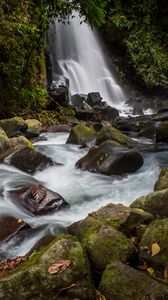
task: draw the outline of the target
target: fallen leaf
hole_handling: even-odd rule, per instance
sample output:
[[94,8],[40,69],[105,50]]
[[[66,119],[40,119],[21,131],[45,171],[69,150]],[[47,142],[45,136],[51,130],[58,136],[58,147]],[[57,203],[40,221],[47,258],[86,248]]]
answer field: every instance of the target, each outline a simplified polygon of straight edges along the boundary
[[18,223],[20,223],[25,222],[21,219],[18,219]]
[[153,256],[157,255],[160,251],[161,250],[159,245],[157,243],[153,243],[155,244],[152,244],[151,252],[151,256]]
[[48,269],[48,273],[51,274],[55,274],[63,272],[65,270],[70,266],[71,260],[60,260],[62,261],[58,261],[51,265]]
[[166,265],[164,269],[164,277],[166,281],[167,283],[168,281],[168,265]]
[[65,291],[77,286],[77,284],[72,283],[70,286],[63,288],[60,289],[59,292]]
[[147,271],[152,277],[154,274],[155,273],[153,268],[149,267],[148,269],[147,267]]

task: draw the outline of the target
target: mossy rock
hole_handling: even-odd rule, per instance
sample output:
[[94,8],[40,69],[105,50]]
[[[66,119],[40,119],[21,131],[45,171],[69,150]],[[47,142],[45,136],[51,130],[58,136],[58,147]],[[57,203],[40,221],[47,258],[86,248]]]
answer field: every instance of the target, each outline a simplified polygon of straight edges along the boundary
[[161,169],[159,177],[155,185],[154,189],[155,191],[159,191],[164,189],[168,189],[168,168],[166,167],[165,167]]
[[39,114],[38,112],[38,117],[39,121],[44,125],[42,126],[49,126],[56,125],[60,123],[66,123],[68,122],[68,118],[66,117],[62,114],[56,111],[44,110],[42,110]]
[[25,134],[28,126],[27,125],[23,119],[24,118],[18,117],[12,117],[14,118],[0,120],[0,127],[5,131],[8,136],[8,137],[12,137],[19,133]]
[[158,217],[162,216],[163,217],[167,217],[168,215],[168,189],[166,189],[164,190],[156,191],[147,195],[148,196],[143,196],[135,200],[130,206],[130,207],[135,208],[139,208],[144,210]]
[[129,148],[134,147],[136,143],[125,135],[122,132],[115,128],[111,126],[104,126],[100,131],[97,136],[96,143],[98,145],[106,141],[107,140],[112,140],[117,142],[124,146],[128,147]]
[[114,299],[119,300],[160,300],[168,300],[168,287],[156,281],[145,274],[132,268],[131,267],[120,262],[114,262],[107,266],[102,276],[100,284],[99,289],[104,296],[105,296],[106,300],[110,300]]
[[142,224],[148,224],[154,220],[153,214],[148,213],[141,209],[133,208],[134,209],[121,205],[123,204],[109,204],[105,206],[94,212],[89,214],[86,218],[79,223],[76,228],[75,233],[80,240],[86,239],[95,232],[96,232],[103,226],[110,226],[122,232],[128,236],[130,236],[135,233],[136,229]]
[[33,119],[29,119],[25,120],[26,125],[27,123],[28,129],[27,127],[26,137],[30,138],[35,137],[40,135],[38,134],[40,134],[42,130],[42,126],[41,122],[37,121],[39,120]]
[[[68,235],[59,235],[54,242],[40,252],[30,256],[30,259],[12,273],[0,280],[0,299],[7,300],[38,299],[44,299],[42,300],[51,299],[55,300],[62,299],[71,300],[77,298],[83,300],[94,300],[94,292],[88,265],[87,259],[79,242],[76,238]],[[63,271],[53,274],[49,274],[48,270],[49,266],[61,260],[70,260],[70,266]]]
[[84,237],[82,241],[84,244],[86,248],[88,255],[89,258],[92,263],[97,270],[103,270],[110,262],[114,261],[118,261],[127,262],[133,254],[135,250],[133,243],[122,233],[110,226],[101,226],[98,230],[94,231],[87,236],[87,238]]
[[[166,265],[168,265],[168,218],[166,219],[153,221],[146,229],[142,237],[140,244],[140,248],[145,255],[143,253],[142,255],[146,260],[150,262],[154,265],[156,264],[156,266],[160,265],[164,267]],[[153,253],[152,248],[154,244],[157,244],[160,248],[160,249],[156,255]]]
[[96,132],[83,124],[79,124],[75,126],[71,129],[71,130],[70,134],[68,138],[67,143],[76,144],[84,144],[94,140],[96,137]]
[[10,148],[10,141],[4,130],[0,127],[0,155],[6,150]]
[[13,149],[19,146],[26,146],[30,148],[34,148],[34,147],[31,141],[29,141],[26,137],[22,136],[20,136],[18,137],[10,138],[9,141],[10,139],[10,144]]

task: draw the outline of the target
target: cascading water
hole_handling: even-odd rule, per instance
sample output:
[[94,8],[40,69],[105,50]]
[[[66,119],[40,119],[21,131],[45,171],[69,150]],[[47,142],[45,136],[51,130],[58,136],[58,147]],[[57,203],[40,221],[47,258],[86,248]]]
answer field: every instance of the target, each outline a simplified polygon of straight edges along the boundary
[[70,22],[70,24],[64,24],[56,20],[55,22],[51,24],[49,34],[49,41],[51,57],[53,81],[54,81],[56,85],[68,85],[71,95],[78,93],[81,94],[87,94],[90,92],[100,92],[103,99],[105,101],[110,105],[120,107],[123,103],[125,99],[125,96],[121,88],[117,83],[107,66],[103,53],[100,40],[95,30],[94,30],[87,24],[83,22],[81,23],[81,19],[76,12],[74,17]]

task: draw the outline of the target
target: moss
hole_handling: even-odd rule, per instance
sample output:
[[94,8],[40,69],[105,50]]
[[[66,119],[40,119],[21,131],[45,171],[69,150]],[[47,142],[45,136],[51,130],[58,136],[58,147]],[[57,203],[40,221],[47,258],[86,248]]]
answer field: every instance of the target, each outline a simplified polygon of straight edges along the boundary
[[159,177],[155,185],[154,189],[155,191],[159,191],[165,189],[167,189],[168,187],[168,168],[166,167],[164,168],[162,168],[160,172]]
[[97,136],[96,143],[98,145],[106,141],[107,140],[113,140],[119,143],[124,146],[129,147],[133,147],[135,144],[136,143],[125,135],[123,134],[117,129],[111,126],[104,126],[99,132]]
[[37,114],[39,121],[45,125],[52,126],[52,125],[56,125],[60,123],[67,123],[68,121],[68,119],[63,115],[56,111],[43,110]]
[[[6,299],[18,299],[18,300],[30,298],[31,300],[35,296],[44,299],[48,299],[49,296],[53,299],[59,299],[60,290],[69,286],[73,283],[77,284],[74,288],[65,290],[66,295],[68,300],[72,299],[76,297],[84,300],[94,300],[94,294],[86,257],[80,244],[76,238],[63,234],[57,237],[52,243],[39,252],[32,255],[28,261],[0,281],[0,296],[3,292],[3,297]],[[65,270],[52,275],[48,273],[48,267],[57,261],[67,259],[71,260],[70,266]]]

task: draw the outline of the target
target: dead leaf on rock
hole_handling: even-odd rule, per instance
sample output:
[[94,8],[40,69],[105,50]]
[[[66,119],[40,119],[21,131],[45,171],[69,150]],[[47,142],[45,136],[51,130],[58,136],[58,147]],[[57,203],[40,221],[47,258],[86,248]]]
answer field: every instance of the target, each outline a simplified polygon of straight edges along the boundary
[[149,267],[148,266],[147,271],[151,276],[154,276],[155,274],[155,272],[153,268]]
[[151,252],[151,256],[153,256],[157,255],[160,251],[161,250],[159,245],[157,243],[153,243],[155,244],[152,244]]
[[61,289],[58,291],[61,292],[68,290],[77,286],[77,284],[73,283],[69,286]]
[[65,270],[70,266],[71,260],[60,260],[62,261],[58,261],[51,265],[48,269],[48,273],[51,274],[55,274],[63,272]]

